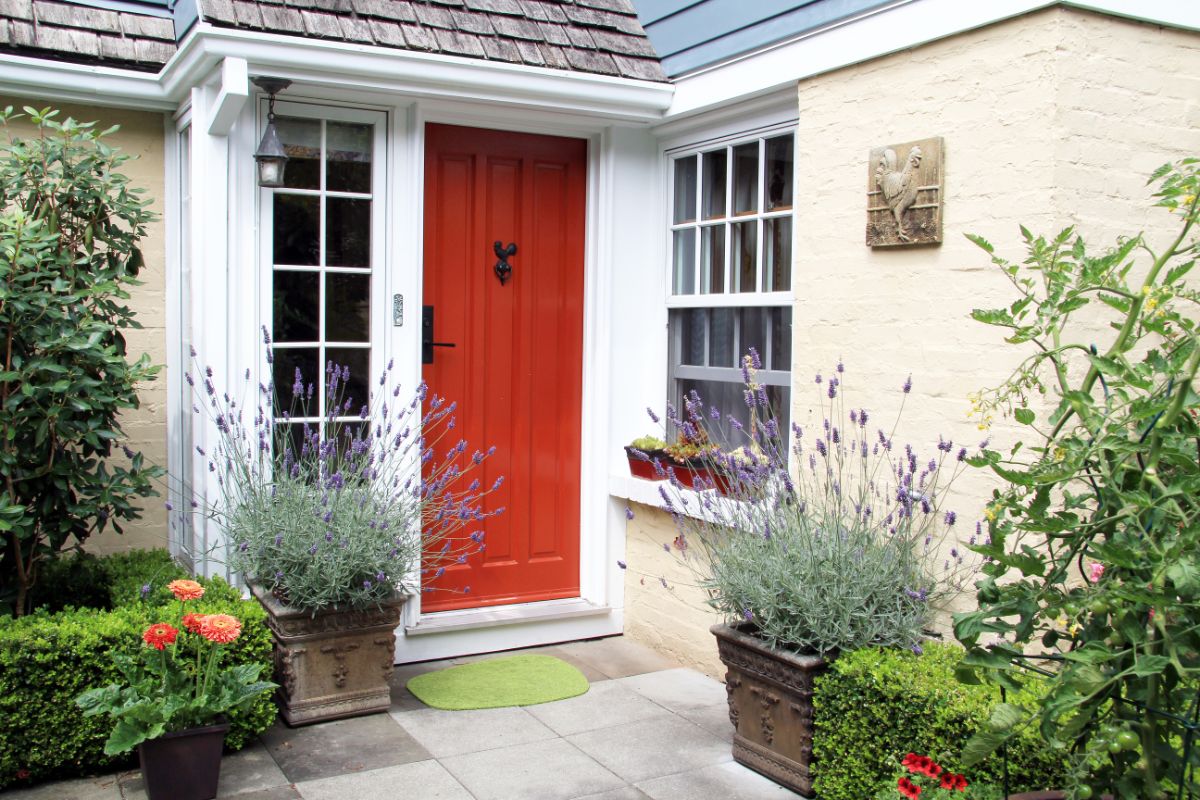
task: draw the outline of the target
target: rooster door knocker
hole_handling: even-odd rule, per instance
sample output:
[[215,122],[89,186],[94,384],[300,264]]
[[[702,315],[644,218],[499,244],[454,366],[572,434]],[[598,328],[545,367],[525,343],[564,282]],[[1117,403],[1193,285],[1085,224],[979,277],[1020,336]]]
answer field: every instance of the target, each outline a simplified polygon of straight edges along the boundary
[[909,151],[903,170],[897,171],[897,155],[893,149],[885,149],[875,170],[875,184],[882,194],[896,221],[898,239],[902,242],[912,242],[904,224],[904,213],[915,203],[919,189],[918,172],[922,157],[922,152],[919,146],[913,146]]

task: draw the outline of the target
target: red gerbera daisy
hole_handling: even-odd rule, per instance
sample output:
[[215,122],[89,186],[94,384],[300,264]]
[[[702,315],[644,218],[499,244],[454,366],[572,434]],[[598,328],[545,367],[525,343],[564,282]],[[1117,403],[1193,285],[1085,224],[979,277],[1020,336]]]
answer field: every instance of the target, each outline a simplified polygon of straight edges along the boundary
[[178,634],[178,630],[172,626],[166,623],[155,623],[145,630],[142,637],[145,642],[149,645],[160,651],[167,645],[175,642]]
[[197,613],[188,613],[183,616],[182,623],[185,629],[192,633],[200,633],[203,619],[205,615]]

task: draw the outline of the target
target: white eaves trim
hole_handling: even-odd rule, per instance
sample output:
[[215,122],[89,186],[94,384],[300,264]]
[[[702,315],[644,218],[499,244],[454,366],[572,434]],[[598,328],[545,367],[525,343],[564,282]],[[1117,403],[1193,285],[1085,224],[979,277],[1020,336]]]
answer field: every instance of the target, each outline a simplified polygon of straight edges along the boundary
[[481,101],[599,116],[613,122],[642,123],[659,121],[675,89],[670,84],[341,42],[223,28],[199,22],[160,73],[152,74],[23,57],[0,56],[0,91],[16,95],[157,110],[174,109],[187,100],[191,88],[207,80],[225,58],[244,59],[251,75],[272,75],[297,82],[344,91],[401,92],[421,97]]
[[676,92],[662,122],[681,120],[734,103],[767,94],[820,74],[1049,7],[1062,5],[1185,29],[1200,30],[1200,3],[1195,0],[900,0],[894,4],[842,22],[675,79]]

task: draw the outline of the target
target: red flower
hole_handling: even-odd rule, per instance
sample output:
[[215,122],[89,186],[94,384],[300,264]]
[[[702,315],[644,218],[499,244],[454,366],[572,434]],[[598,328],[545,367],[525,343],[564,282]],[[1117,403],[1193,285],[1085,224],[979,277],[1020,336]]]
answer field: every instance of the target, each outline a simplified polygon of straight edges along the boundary
[[31,773],[26,769],[22,768],[17,770],[15,774],[15,778],[19,780],[26,780],[30,777]]
[[922,790],[920,786],[918,786],[906,777],[901,777],[898,781],[897,788],[899,793],[910,800],[917,800]]
[[968,785],[965,775],[947,772],[941,776],[940,788],[950,790],[965,791]]
[[192,633],[200,633],[203,619],[205,615],[197,613],[188,613],[183,616],[182,623],[185,629]]
[[164,649],[165,645],[174,643],[178,634],[178,630],[167,623],[155,623],[148,628],[143,634],[142,638],[149,645],[160,651]]

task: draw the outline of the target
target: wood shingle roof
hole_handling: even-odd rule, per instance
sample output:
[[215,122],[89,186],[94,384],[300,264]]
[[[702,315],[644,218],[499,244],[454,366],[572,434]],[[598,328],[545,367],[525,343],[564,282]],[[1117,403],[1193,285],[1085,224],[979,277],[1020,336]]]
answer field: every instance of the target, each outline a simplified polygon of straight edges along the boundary
[[134,13],[66,2],[53,2],[49,0],[0,0],[0,51],[30,56],[102,64],[111,64],[135,69],[158,70],[176,51],[174,23],[170,17]]
[[202,18],[215,25],[314,38],[323,38],[450,55],[656,81],[666,81],[656,54],[639,22],[630,0],[197,0]]

